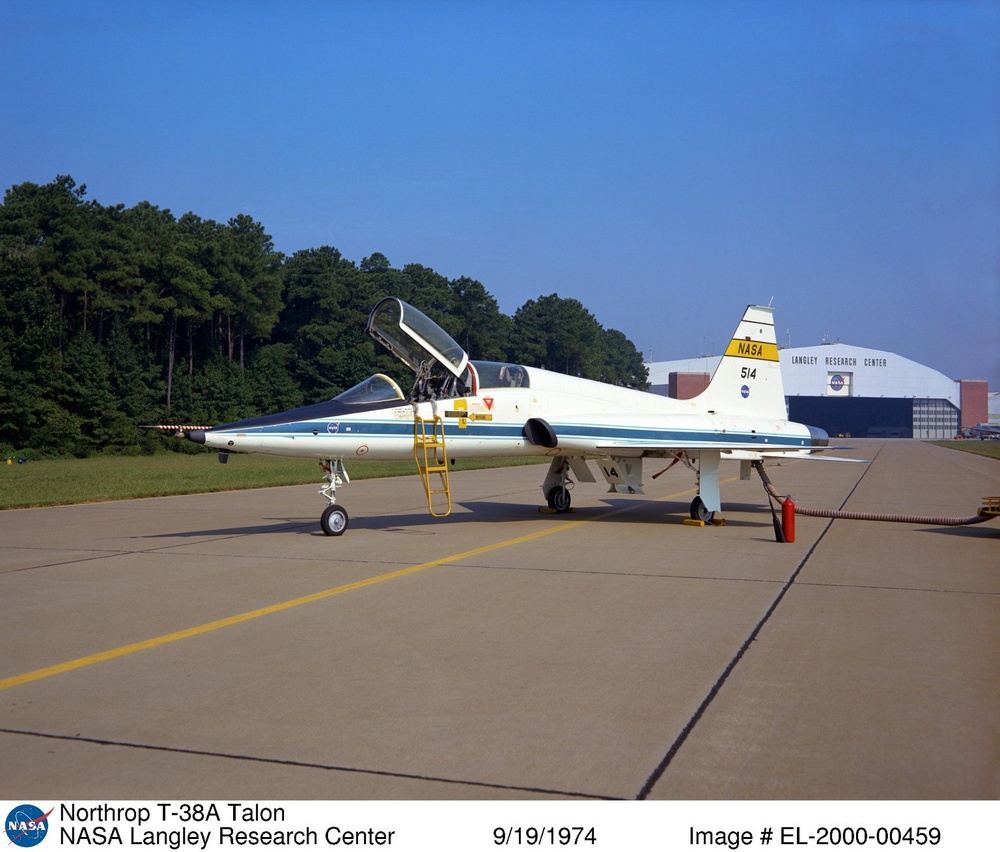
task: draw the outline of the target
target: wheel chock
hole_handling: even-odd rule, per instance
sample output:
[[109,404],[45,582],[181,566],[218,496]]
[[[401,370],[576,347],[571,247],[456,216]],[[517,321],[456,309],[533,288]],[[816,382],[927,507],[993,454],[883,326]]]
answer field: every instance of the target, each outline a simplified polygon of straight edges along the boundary
[[683,519],[682,523],[689,526],[698,527],[712,526],[716,527],[725,526],[727,521],[723,518],[716,517],[709,521],[706,521],[698,519],[687,518]]

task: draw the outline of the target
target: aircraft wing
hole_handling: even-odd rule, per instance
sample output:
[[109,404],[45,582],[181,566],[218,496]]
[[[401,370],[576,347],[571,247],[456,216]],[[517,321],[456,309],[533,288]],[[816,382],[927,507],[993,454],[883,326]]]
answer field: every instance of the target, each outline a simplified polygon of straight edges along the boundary
[[719,451],[722,459],[749,461],[797,458],[814,461],[845,462],[869,464],[871,460],[825,455],[824,447],[805,447],[791,446],[787,449],[779,450],[762,450],[760,444],[746,444],[724,443],[716,441],[702,443],[672,444],[668,446],[652,445],[641,446],[633,445],[603,445],[596,448],[598,454],[624,457],[631,456],[662,456],[667,457],[681,453],[690,455],[713,450]]
[[829,448],[826,432],[785,422],[717,417],[706,415],[681,415],[668,418],[646,415],[619,416],[615,415],[598,415],[555,421],[532,417],[525,423],[524,433],[528,441],[535,445],[564,451],[567,455],[578,454],[601,456],[669,456],[680,452],[692,454],[718,450],[724,457],[759,459],[767,454],[781,457],[789,454],[804,455]]

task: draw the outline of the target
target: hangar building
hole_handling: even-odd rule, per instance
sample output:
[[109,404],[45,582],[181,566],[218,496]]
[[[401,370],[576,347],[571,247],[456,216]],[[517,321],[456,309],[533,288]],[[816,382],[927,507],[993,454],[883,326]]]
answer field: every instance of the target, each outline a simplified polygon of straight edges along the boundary
[[[951,439],[963,430],[988,421],[988,389],[986,381],[953,380],[933,369],[893,353],[836,343],[808,347],[783,349],[779,355],[789,419],[823,428],[832,436]],[[647,364],[652,392],[688,399],[704,389],[722,356],[709,357]]]

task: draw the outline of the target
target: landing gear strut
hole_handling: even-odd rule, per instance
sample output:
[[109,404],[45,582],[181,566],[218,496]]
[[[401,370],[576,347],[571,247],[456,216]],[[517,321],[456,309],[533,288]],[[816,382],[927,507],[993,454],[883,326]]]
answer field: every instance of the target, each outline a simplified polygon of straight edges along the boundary
[[340,536],[346,531],[349,521],[349,516],[345,508],[336,504],[336,488],[350,481],[342,461],[338,459],[328,459],[320,463],[325,474],[324,478],[327,484],[319,490],[320,494],[327,498],[329,504],[321,515],[320,525],[324,533],[328,536]]
[[716,515],[721,509],[718,468],[720,459],[720,452],[703,450],[698,454],[697,477],[697,484],[698,492],[690,507],[690,515],[693,520],[715,525],[722,522],[721,518],[716,522]]

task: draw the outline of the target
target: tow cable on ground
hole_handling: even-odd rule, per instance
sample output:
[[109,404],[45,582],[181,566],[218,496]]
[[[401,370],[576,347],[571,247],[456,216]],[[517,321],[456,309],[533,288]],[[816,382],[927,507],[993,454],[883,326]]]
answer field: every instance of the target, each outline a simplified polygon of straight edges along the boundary
[[[799,514],[809,516],[835,519],[858,520],[934,525],[939,526],[962,526],[976,524],[991,520],[1000,516],[1000,497],[984,497],[984,504],[976,515],[960,518],[851,511],[827,509],[815,509],[799,506],[777,491],[766,472],[760,460],[751,462],[761,479],[767,493],[782,506],[783,529],[789,527],[788,516],[791,515],[791,537],[786,529],[783,537],[778,537],[779,541],[794,542],[794,515]],[[779,532],[778,517],[774,515],[776,538]],[[786,501],[791,502],[790,512],[784,510]]]

